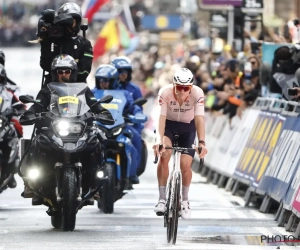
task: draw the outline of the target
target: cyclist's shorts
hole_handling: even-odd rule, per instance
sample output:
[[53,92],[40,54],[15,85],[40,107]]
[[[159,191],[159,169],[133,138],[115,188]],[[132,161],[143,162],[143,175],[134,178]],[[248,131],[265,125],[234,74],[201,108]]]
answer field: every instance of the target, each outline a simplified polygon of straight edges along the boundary
[[[168,120],[166,120],[165,132],[164,135],[170,139],[173,145],[175,141],[175,134],[179,135],[178,146],[179,147],[191,148],[195,141],[196,132],[195,123],[193,119],[190,123],[187,123],[179,122]],[[187,151],[183,151],[182,154],[186,154],[192,156],[190,157],[194,157],[195,151],[196,150],[189,150]]]

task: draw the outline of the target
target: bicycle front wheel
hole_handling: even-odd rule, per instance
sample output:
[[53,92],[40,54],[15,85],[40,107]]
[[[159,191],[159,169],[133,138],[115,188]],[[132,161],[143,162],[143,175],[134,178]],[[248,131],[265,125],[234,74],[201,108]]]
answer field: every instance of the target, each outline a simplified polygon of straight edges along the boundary
[[180,174],[177,174],[175,177],[174,197],[172,208],[172,212],[171,227],[172,244],[176,244],[177,235],[178,223],[179,214],[180,206],[180,195],[181,187],[180,189],[181,182],[181,178]]

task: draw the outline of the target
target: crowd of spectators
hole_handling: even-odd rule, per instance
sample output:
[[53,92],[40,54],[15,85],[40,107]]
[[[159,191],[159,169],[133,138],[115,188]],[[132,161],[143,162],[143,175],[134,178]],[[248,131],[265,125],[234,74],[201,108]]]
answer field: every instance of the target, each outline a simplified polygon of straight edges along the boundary
[[[28,41],[36,39],[37,26],[38,20],[42,11],[46,9],[55,9],[61,5],[65,1],[59,0],[54,1],[48,0],[24,1],[17,1],[12,0],[8,1],[4,1],[0,6],[0,47],[22,47],[33,46],[33,44],[28,42]],[[72,1],[77,3],[82,5],[82,0]]]

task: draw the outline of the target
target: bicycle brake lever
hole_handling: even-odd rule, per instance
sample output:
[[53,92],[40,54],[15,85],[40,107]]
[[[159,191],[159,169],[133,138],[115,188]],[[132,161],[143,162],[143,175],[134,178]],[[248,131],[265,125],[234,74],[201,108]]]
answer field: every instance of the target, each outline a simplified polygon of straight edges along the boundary
[[[158,161],[158,155],[155,156],[154,164],[156,164]],[[162,143],[161,145],[160,143],[158,152],[160,152],[163,147]]]

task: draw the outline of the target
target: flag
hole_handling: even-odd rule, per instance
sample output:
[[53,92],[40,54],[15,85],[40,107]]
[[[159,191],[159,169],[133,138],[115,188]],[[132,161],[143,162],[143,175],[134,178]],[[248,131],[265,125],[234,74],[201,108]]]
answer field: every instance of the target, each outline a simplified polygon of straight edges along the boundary
[[88,22],[91,22],[94,15],[102,6],[108,2],[110,1],[108,0],[84,0],[83,4],[82,5],[82,10],[83,16],[84,18],[88,18]]
[[119,15],[114,18],[107,21],[101,30],[96,41],[94,45],[94,60],[97,60],[98,57],[103,55],[106,52],[114,48],[124,49],[125,54],[127,55],[131,53],[136,49],[139,44],[139,39],[136,33],[129,7],[130,6],[123,4],[123,11]]
[[117,47],[118,48],[120,46],[118,30],[117,25],[117,19],[109,19],[111,20],[107,21],[101,30],[95,43],[94,46],[93,53],[94,51],[94,60],[95,60],[100,56],[101,56],[106,52],[113,48]]
[[128,48],[130,45],[131,39],[131,35],[126,26],[119,17],[118,19],[117,17],[117,23],[118,31],[120,42],[120,46],[123,48]]

